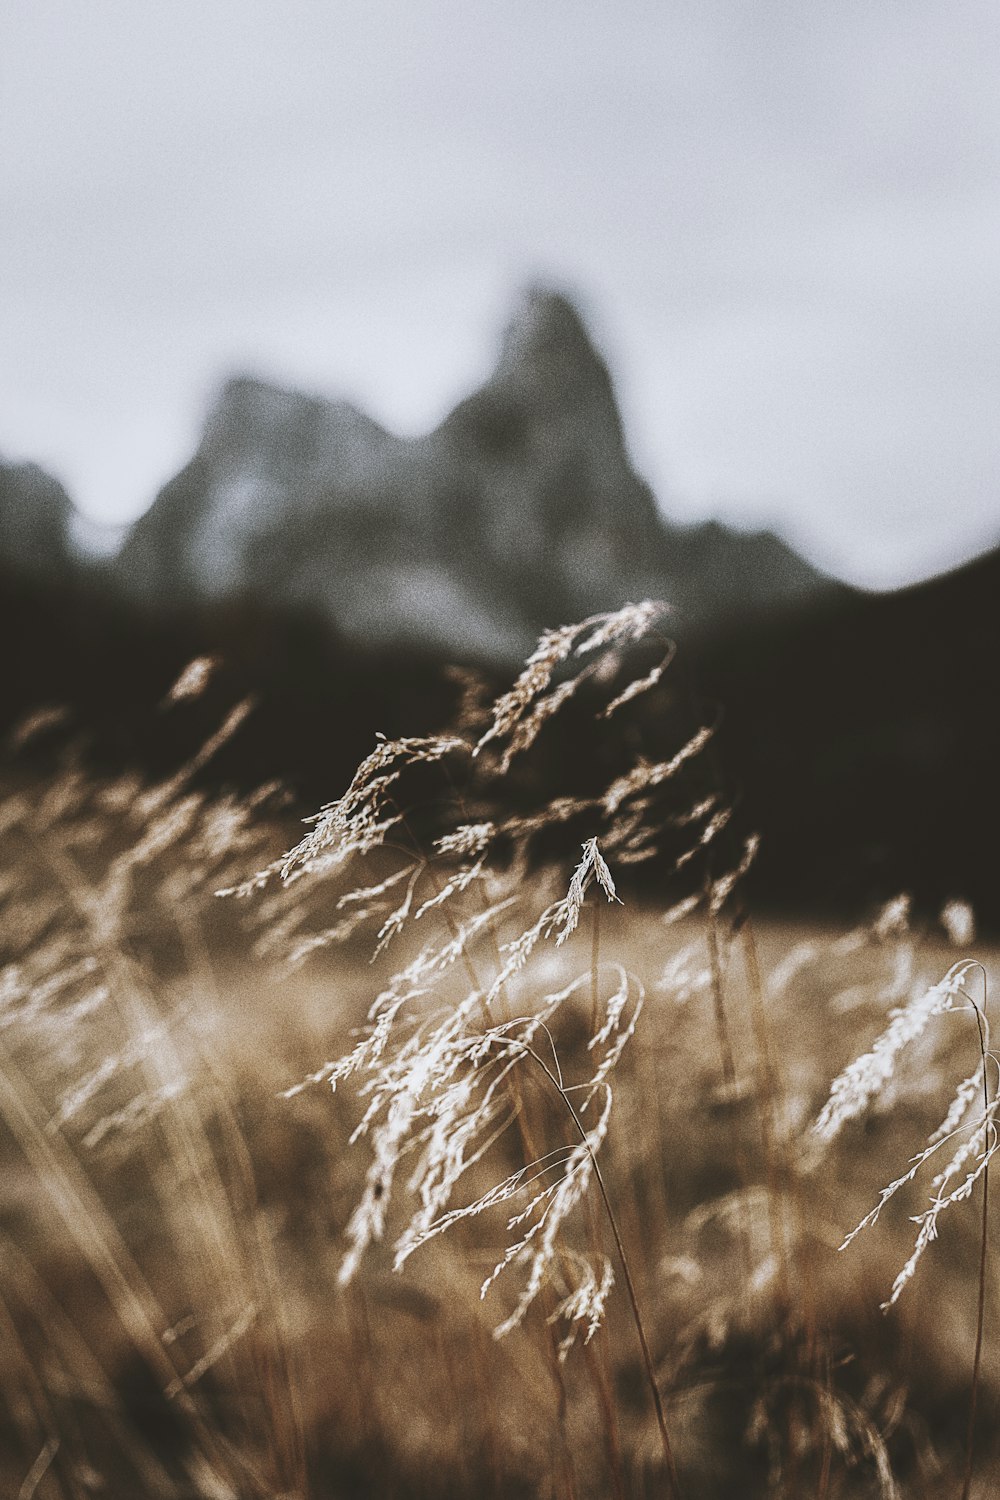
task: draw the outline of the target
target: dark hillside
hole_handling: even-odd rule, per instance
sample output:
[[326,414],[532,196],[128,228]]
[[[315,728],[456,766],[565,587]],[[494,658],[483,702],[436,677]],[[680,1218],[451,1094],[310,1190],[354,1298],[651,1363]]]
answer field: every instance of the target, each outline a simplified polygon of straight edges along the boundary
[[[764,835],[755,883],[758,900],[783,910],[850,912],[907,888],[929,909],[955,894],[970,898],[989,927],[1000,925],[995,849],[1000,845],[1000,709],[996,692],[1000,654],[1000,554],[994,553],[953,574],[890,596],[848,596],[735,629],[683,648],[660,689],[643,702],[627,753],[668,753],[699,719],[721,724],[713,772],[738,798],[740,827]],[[339,639],[318,616],[272,609],[244,600],[150,614],[81,584],[56,591],[8,573],[0,590],[0,622],[10,643],[4,667],[3,728],[42,705],[66,705],[69,723],[49,743],[74,733],[95,767],[133,764],[160,773],[178,764],[217,728],[235,702],[252,695],[255,708],[232,741],[202,774],[209,780],[246,789],[277,776],[286,782],[303,814],[339,793],[378,732],[419,733],[442,727],[455,707],[458,690],[435,655],[368,650]],[[583,714],[556,719],[543,736],[541,762],[554,794],[569,790],[582,763]],[[164,711],[163,696],[189,660],[209,653],[223,662],[204,698]]]
[[1000,923],[1000,890],[996,862],[1000,833],[1000,551],[995,551],[954,572],[892,595],[855,597],[819,604],[790,617],[720,634],[698,654],[699,687],[723,708],[725,728],[722,740],[729,777],[742,791],[745,817],[766,833],[759,877],[760,888],[787,905],[841,906],[907,889],[929,904],[958,893],[970,898],[993,929]]
[[[188,758],[217,730],[235,704],[251,697],[254,707],[237,734],[205,769],[202,780],[248,790],[264,781],[281,778],[304,810],[335,794],[370,747],[376,729],[391,734],[435,728],[449,713],[457,692],[437,661],[418,654],[366,652],[335,640],[327,625],[304,613],[277,612],[246,601],[149,615],[85,582],[59,591],[8,573],[0,576],[0,628],[8,642],[18,642],[4,656],[0,733],[7,733],[38,709],[55,707],[66,711],[55,732],[31,745],[32,760],[43,763],[46,749],[57,756],[70,736],[91,769],[101,771],[133,766],[146,773],[167,773]],[[186,665],[195,658],[208,655],[219,661],[207,691],[197,699],[165,708],[164,699]]]

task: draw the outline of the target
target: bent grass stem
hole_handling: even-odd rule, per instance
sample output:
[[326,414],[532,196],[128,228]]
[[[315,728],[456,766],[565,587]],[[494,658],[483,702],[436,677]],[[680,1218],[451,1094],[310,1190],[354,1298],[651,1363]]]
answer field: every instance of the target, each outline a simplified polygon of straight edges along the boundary
[[[974,1433],[981,1373],[981,1363],[984,1333],[988,1231],[989,1185],[989,1163],[988,1158],[983,1173],[983,1191],[978,1279],[977,1325],[966,1439],[966,1456],[961,1500],[969,1500],[973,1473]],[[982,1010],[970,996],[966,996],[975,1013],[982,1061],[984,1110],[988,1117],[990,1108],[989,1091],[987,1079],[987,1052],[984,1013],[987,996],[987,978],[985,969],[980,966],[982,970],[984,993]]]
[[500,1040],[534,1062],[549,1082],[568,1112],[588,1154],[615,1243],[622,1268],[633,1320],[640,1344],[646,1377],[652,1395],[665,1463],[674,1500],[681,1500],[681,1493],[673,1450],[668,1431],[664,1407],[656,1377],[653,1362],[624,1243],[601,1169],[587,1132],[565,1089],[541,1056],[525,1043],[511,1038]]

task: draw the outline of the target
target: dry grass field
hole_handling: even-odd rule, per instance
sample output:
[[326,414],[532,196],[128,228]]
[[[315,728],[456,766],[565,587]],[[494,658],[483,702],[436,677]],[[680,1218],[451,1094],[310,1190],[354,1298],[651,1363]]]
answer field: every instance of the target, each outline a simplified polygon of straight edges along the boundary
[[[198,791],[190,766],[166,784],[91,778],[72,765],[46,779],[10,764],[0,805],[0,1382],[0,1493],[23,1500],[401,1497],[989,1497],[1000,1485],[1000,1353],[988,1183],[997,1079],[986,1028],[1000,959],[977,945],[966,909],[915,921],[902,898],[850,931],[754,922],[742,897],[754,843],[732,842],[726,803],[690,777],[710,742],[697,734],[663,760],[642,759],[623,728],[635,697],[659,690],[663,665],[632,667],[631,646],[655,632],[656,615],[632,607],[545,639],[514,690],[492,707],[468,699],[455,732],[439,740],[379,742],[350,788],[298,837],[272,789],[240,802]],[[504,800],[547,723],[583,687],[600,690],[625,760],[594,793]],[[620,900],[630,873],[667,849],[666,871]],[[875,1223],[842,1242],[910,1168]],[[882,1311],[917,1242],[921,1252],[892,1307]]]

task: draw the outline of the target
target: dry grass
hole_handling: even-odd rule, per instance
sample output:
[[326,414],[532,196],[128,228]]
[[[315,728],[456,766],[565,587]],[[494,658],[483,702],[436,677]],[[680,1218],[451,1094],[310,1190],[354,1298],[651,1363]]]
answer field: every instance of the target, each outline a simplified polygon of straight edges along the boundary
[[[161,787],[93,782],[72,768],[50,785],[10,770],[0,814],[0,1105],[4,1182],[0,1211],[0,1492],[20,1497],[532,1496],[959,1496],[966,1479],[986,1170],[994,1146],[995,1070],[984,1030],[995,959],[976,950],[961,906],[935,931],[914,927],[902,901],[854,932],[803,932],[749,922],[740,892],[754,846],[730,843],[729,809],[703,769],[708,729],[649,762],[636,755],[623,726],[642,693],[656,692],[673,648],[656,638],[657,611],[641,605],[547,636],[514,689],[490,709],[469,694],[456,730],[438,740],[379,742],[343,798],[323,811],[289,855],[273,792],[239,805],[192,791],[192,766]],[[552,801],[520,772],[553,716],[587,694],[602,694],[606,732],[626,747],[594,788]],[[1000,1476],[995,1286],[987,1275],[970,1494],[991,1495]],[[632,865],[657,857],[662,901],[617,900]],[[583,854],[543,861],[559,831]],[[954,967],[949,934],[987,968]],[[653,665],[630,651],[653,634]],[[838,1248],[881,1202],[878,1220]]]

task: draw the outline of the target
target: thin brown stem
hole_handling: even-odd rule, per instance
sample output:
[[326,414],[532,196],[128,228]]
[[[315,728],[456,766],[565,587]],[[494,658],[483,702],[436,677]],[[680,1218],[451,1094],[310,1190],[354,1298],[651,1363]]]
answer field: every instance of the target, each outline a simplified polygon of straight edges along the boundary
[[[589,1342],[585,1342],[584,1350],[601,1406],[604,1419],[610,1472],[617,1500],[624,1500],[624,1481],[617,1421],[606,1372],[597,1353]],[[597,1033],[599,1021],[601,902],[594,900],[591,904],[591,961],[590,1030],[592,1035]],[[597,1254],[601,1252],[599,1227],[592,1199],[588,1198],[587,1204],[592,1247]]]
[[[816,1493],[816,1500],[828,1500],[832,1471],[833,1447],[833,1436],[830,1420],[823,1422],[823,1445],[821,1471]],[[830,1363],[828,1355],[824,1354],[822,1362],[823,1368],[822,1373],[824,1390],[828,1399],[832,1401],[832,1387],[830,1373]]]
[[604,1424],[608,1466],[615,1500],[626,1500],[623,1464],[619,1431],[610,1382],[595,1342],[584,1342],[583,1352],[600,1405]]
[[727,1090],[733,1090],[736,1080],[736,1072],[733,1052],[726,1015],[717,917],[710,911],[707,924],[708,943],[711,973],[713,1002],[723,1078]]
[[[989,1161],[988,1156],[983,1172],[983,1186],[978,1283],[977,1325],[966,1439],[966,1455],[961,1500],[969,1500],[974,1464],[974,1438],[984,1336],[988,1233],[989,1183]],[[988,1117],[990,1106],[987,1067],[986,1039],[983,1013],[974,1001],[970,1001],[976,1017],[982,1065],[984,1110]],[[987,978],[983,969],[984,1010],[987,996]],[[990,1149],[988,1135],[994,1127],[988,1123],[986,1150]]]
[[595,900],[591,904],[591,1012],[590,1027],[592,1036],[598,1030],[599,977],[600,942],[601,903]]
[[[563,1485],[568,1500],[577,1500],[576,1480],[566,1423],[568,1398],[559,1355],[557,1336],[552,1322],[553,1304],[551,1299],[546,1308],[546,1332],[547,1352],[557,1399],[557,1425],[560,1437]],[[524,1099],[515,1083],[508,1085],[514,1106],[518,1132],[525,1161],[530,1161],[538,1154],[534,1147]],[[492,1020],[486,998],[482,991],[466,943],[460,942],[461,956],[473,989],[480,997],[479,1003],[484,1025],[488,1029]],[[491,920],[486,927],[499,973],[503,966],[494,924]],[[446,906],[441,914],[455,942],[459,942],[459,930]],[[425,862],[424,869],[438,893],[442,890],[430,862]],[[510,1011],[505,987],[501,985],[500,994],[508,1016]],[[479,892],[480,904],[484,914],[488,908],[481,886]]]
[[739,919],[739,929],[743,944],[749,991],[751,1021],[756,1045],[760,1126],[767,1182],[769,1214],[772,1249],[780,1269],[782,1295],[787,1306],[791,1306],[790,1275],[788,1260],[788,1238],[783,1220],[781,1196],[781,1181],[789,1176],[783,1138],[779,1147],[778,1109],[779,1088],[773,1058],[757,949],[751,921],[744,910]]
[[566,1108],[588,1154],[615,1243],[622,1269],[633,1320],[640,1344],[647,1381],[652,1395],[673,1500],[681,1500],[681,1493],[673,1451],[667,1427],[665,1411],[655,1373],[652,1357],[622,1236],[598,1160],[585,1127],[566,1092],[543,1059],[529,1045],[508,1038],[508,1044],[516,1047],[541,1069]]

